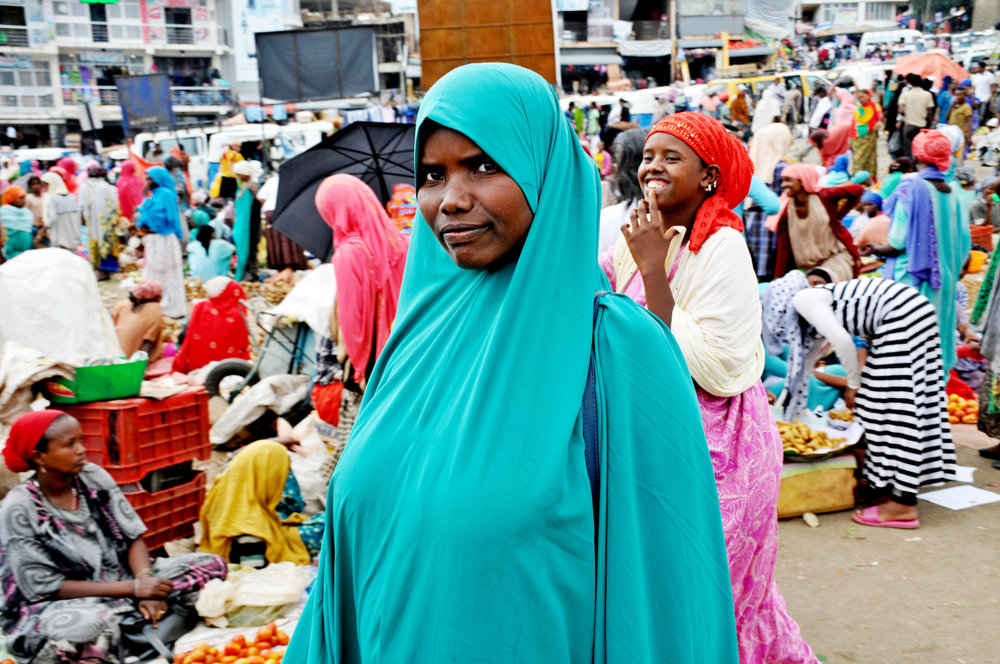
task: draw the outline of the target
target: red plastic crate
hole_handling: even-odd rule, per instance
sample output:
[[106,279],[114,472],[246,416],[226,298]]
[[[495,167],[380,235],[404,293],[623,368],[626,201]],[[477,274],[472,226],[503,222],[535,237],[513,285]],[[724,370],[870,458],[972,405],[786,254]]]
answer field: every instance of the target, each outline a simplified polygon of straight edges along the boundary
[[193,388],[163,400],[135,398],[61,406],[62,410],[74,416],[81,424],[88,460],[106,469],[119,485],[137,482],[150,472],[195,459],[208,459],[211,454],[211,445],[208,438],[209,427],[209,395],[203,388]]
[[992,238],[993,230],[992,225],[988,224],[983,226],[970,226],[972,243],[977,244],[983,247],[988,251],[992,251],[994,247]]
[[193,524],[198,521],[200,509],[205,497],[206,489],[206,472],[198,471],[193,479],[187,483],[153,493],[142,490],[123,493],[148,528],[143,538],[148,548],[152,550],[176,539],[193,536]]

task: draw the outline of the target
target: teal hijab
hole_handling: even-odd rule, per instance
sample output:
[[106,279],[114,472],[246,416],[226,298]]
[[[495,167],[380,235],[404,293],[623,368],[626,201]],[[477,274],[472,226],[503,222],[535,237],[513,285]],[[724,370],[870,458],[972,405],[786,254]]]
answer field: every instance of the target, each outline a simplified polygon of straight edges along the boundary
[[[593,293],[606,284],[596,262],[600,192],[597,168],[583,151],[550,86],[536,74],[509,64],[478,64],[457,68],[439,81],[426,96],[418,117],[417,162],[427,120],[466,134],[518,184],[535,216],[518,260],[496,271],[463,270],[453,263],[419,215],[414,227],[394,330],[373,371],[356,425],[329,486],[325,540],[317,580],[285,658],[295,662],[522,663],[659,662],[736,663],[735,622],[714,478],[690,376],[667,327],[624,296],[606,295],[594,334]],[[593,343],[595,348],[602,469],[600,524],[596,531],[581,430],[581,405]]]

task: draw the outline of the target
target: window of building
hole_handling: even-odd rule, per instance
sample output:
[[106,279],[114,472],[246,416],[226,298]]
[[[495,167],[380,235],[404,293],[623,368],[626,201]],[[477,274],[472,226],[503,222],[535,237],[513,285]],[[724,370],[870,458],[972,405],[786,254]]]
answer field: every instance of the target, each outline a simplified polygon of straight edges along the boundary
[[0,25],[9,26],[26,26],[24,7],[4,5],[0,5]]
[[0,86],[4,86],[11,87],[15,86],[15,72],[11,71],[0,71]]
[[839,21],[843,23],[845,18],[853,14],[856,21],[858,4],[854,2],[849,2],[845,3],[835,3],[825,4],[820,7],[820,23],[834,23]]
[[72,33],[72,24],[66,23],[57,22],[55,25],[55,32],[56,36],[63,37],[69,37]]
[[887,3],[868,3],[866,6],[867,20],[872,21],[892,21],[895,17],[895,5]]

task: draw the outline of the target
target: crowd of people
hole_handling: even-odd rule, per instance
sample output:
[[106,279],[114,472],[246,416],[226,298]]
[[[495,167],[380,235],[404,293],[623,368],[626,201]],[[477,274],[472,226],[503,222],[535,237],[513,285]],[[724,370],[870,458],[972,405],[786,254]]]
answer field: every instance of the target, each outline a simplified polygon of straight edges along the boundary
[[[328,331],[318,339],[310,406],[331,426],[347,415],[344,455],[322,469],[327,508],[311,516],[288,458],[299,413],[289,413],[230,457],[201,508],[199,554],[152,561],[141,540],[144,527],[105,471],[85,461],[79,422],[56,410],[37,411],[16,419],[3,452],[10,470],[33,473],[0,503],[0,583],[6,600],[0,624],[12,653],[27,662],[118,661],[129,620],[188,615],[198,589],[234,563],[255,567],[277,562],[318,563],[319,573],[285,657],[290,661],[494,661],[498,652],[544,662],[819,662],[788,610],[775,578],[782,443],[776,422],[843,401],[866,431],[855,522],[868,527],[918,529],[917,491],[955,478],[956,457],[945,400],[951,389],[980,390],[987,434],[999,432],[1000,309],[995,254],[974,303],[964,285],[975,226],[1000,230],[997,176],[977,180],[969,155],[979,127],[995,123],[997,82],[902,79],[865,91],[846,81],[809,95],[774,84],[756,101],[745,86],[680,110],[681,91],[663,98],[650,131],[634,127],[627,104],[564,110],[543,78],[514,65],[478,64],[454,69],[428,91],[417,118],[416,185],[386,205],[359,178],[339,173],[322,180],[313,200],[332,237],[336,293]],[[7,261],[46,245],[85,255],[100,280],[141,259],[143,277],[111,311],[122,349],[187,375],[219,359],[250,357],[244,286],[268,268],[308,269],[318,262],[268,226],[278,183],[233,145],[210,192],[189,189],[180,156],[168,163],[128,162],[110,177],[100,164],[10,165],[1,209]],[[179,348],[163,343],[163,318],[187,319]],[[207,299],[188,303],[184,275],[201,279]],[[816,155],[792,151],[804,126]],[[883,141],[893,156],[892,165],[878,164]],[[982,452],[1000,460],[1000,446]]]

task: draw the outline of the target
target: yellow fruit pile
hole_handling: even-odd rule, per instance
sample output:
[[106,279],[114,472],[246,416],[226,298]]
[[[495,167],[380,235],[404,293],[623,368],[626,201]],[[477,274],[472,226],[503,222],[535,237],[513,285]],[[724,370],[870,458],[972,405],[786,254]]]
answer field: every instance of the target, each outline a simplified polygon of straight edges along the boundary
[[822,450],[832,450],[837,449],[847,440],[843,438],[830,438],[825,432],[813,430],[800,420],[796,420],[792,423],[777,421],[777,426],[782,439],[784,451],[800,454],[809,454],[816,453]]
[[828,415],[831,419],[846,422],[854,422],[855,418],[854,413],[849,409],[844,409],[840,410],[833,410],[828,413]]
[[975,399],[967,400],[957,395],[953,394],[948,396],[947,407],[950,423],[974,423],[978,422],[979,407],[978,403]]

